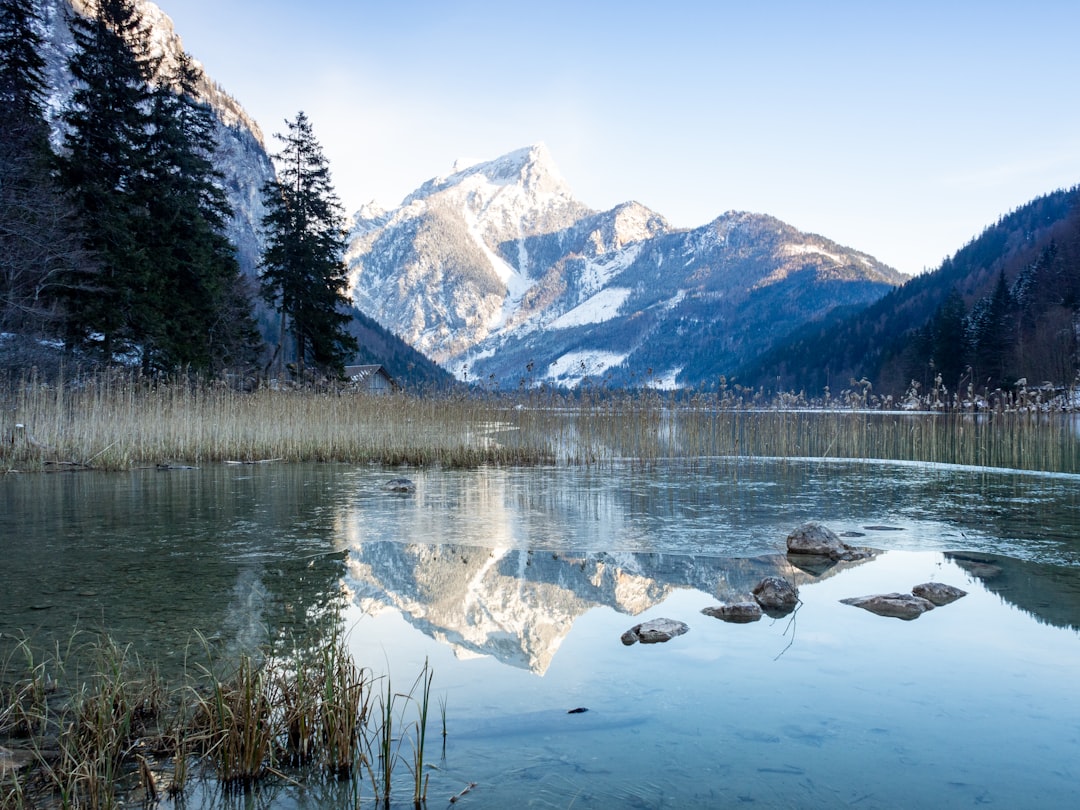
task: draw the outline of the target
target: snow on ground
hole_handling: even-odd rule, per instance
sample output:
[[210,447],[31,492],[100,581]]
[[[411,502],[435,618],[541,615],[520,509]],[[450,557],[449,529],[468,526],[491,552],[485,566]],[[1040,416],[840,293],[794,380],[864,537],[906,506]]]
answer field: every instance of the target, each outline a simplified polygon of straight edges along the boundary
[[654,389],[667,391],[678,390],[682,387],[676,382],[676,378],[684,367],[677,367],[662,372],[652,378],[646,385]]
[[628,355],[602,351],[577,351],[564,354],[549,366],[547,377],[553,383],[570,387],[578,387],[585,377],[596,378],[602,376],[607,370],[624,362]]
[[632,291],[627,288],[608,288],[601,291],[579,305],[570,310],[549,324],[549,328],[562,329],[604,322],[616,317],[620,308]]
[[588,261],[581,275],[581,287],[588,293],[598,290],[614,277],[628,268],[639,256],[643,248],[643,244],[639,243],[605,256],[599,259]]
[[845,260],[838,255],[827,251],[823,248],[819,246],[811,244],[786,244],[783,249],[784,253],[790,256],[813,254],[824,256],[840,266],[846,264]]

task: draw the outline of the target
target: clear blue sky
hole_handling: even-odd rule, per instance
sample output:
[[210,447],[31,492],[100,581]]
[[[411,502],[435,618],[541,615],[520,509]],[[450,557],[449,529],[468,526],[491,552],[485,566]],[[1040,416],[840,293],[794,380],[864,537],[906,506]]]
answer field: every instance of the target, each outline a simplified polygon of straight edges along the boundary
[[335,186],[349,213],[371,199],[392,206],[425,180],[449,172],[455,158],[488,159],[543,141],[580,201],[598,210],[635,198],[683,228],[703,225],[729,209],[762,212],[868,253],[909,274],[936,266],[1000,216],[1040,194],[1080,183],[1080,4],[1077,0],[852,2],[655,2],[588,0],[433,2],[404,0],[159,0],[190,52],[258,121],[269,138],[300,110],[307,112],[330,160]]

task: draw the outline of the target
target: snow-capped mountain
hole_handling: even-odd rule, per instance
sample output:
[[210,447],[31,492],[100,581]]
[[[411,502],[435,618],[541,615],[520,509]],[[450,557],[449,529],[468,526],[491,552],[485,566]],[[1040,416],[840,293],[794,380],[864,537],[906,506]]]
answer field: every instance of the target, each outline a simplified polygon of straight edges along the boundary
[[586,379],[692,386],[732,371],[796,328],[840,305],[867,305],[905,278],[866,254],[799,231],[769,216],[731,211],[697,230],[675,230],[658,214],[633,201],[599,213],[576,201],[544,146],[535,146],[425,182],[393,211],[365,208],[354,217],[348,255],[352,297],[361,309],[461,377],[510,387],[543,382],[574,386]]
[[[227,233],[236,247],[242,270],[254,274],[262,249],[261,220],[265,212],[261,195],[262,184],[274,178],[274,171],[264,146],[262,133],[257,125],[237,102],[210,78],[205,76],[199,88],[200,99],[210,104],[219,120],[215,134],[219,146],[213,160],[224,176],[224,186],[234,214]],[[66,63],[74,46],[69,24],[71,14],[90,14],[93,4],[91,0],[41,0],[41,15],[44,25],[45,54],[50,86],[53,90],[49,103],[49,113],[59,138],[62,115],[75,88]],[[170,19],[158,6],[148,0],[136,0],[135,4],[149,32],[152,55],[161,57],[167,67],[183,50],[183,44]]]

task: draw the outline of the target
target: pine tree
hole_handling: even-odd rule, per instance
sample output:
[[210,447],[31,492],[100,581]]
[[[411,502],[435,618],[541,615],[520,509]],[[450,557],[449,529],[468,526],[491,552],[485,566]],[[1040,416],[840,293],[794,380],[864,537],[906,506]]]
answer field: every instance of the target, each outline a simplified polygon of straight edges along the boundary
[[222,176],[211,160],[216,147],[213,112],[195,97],[201,73],[187,54],[183,54],[152,91],[148,133],[138,196],[145,201],[147,230],[140,238],[142,248],[154,257],[153,301],[148,299],[141,330],[144,356],[152,366],[165,371],[187,366],[203,372],[215,371],[251,361],[258,348],[255,325],[234,248],[223,232],[232,212],[221,184]]
[[36,4],[30,0],[1,0],[0,5],[0,332],[14,332],[27,337],[48,334],[55,328],[56,315],[54,301],[59,278],[68,268],[86,263],[74,225],[71,209],[65,204],[52,177],[52,156],[49,124],[45,116],[45,96],[48,92]]
[[930,325],[932,346],[931,355],[936,372],[940,374],[946,387],[954,391],[958,389],[960,381],[965,375],[968,364],[967,356],[966,309],[962,298],[954,287],[937,311]]
[[970,318],[974,349],[974,364],[976,379],[982,381],[989,387],[1000,387],[1009,384],[1007,377],[1012,350],[1015,343],[1015,320],[1013,316],[1013,299],[1003,272],[999,272],[994,291],[974,308]]
[[149,56],[146,32],[133,0],[99,0],[93,17],[72,19],[75,50],[68,63],[77,87],[64,118],[68,128],[59,172],[61,181],[85,223],[84,244],[100,264],[100,272],[92,277],[78,276],[69,279],[67,338],[71,344],[96,343],[98,336],[104,358],[109,361],[117,351],[132,351],[145,338],[147,301],[155,296],[153,262],[138,238],[147,231],[146,210],[137,194],[146,146],[150,92],[148,84],[157,71],[157,62]]
[[295,121],[287,121],[288,134],[275,136],[284,143],[283,151],[275,156],[280,169],[277,181],[267,184],[262,191],[268,212],[263,221],[267,234],[267,247],[262,258],[262,295],[280,313],[281,321],[278,354],[282,353],[285,333],[289,332],[293,338],[298,372],[302,375],[308,363],[323,372],[341,374],[345,363],[358,348],[356,341],[345,329],[351,318],[347,313],[348,300],[344,293],[347,282],[344,261],[345,237],[340,203],[333,189],[327,162],[306,115],[300,111]]
[[44,98],[48,88],[45,76],[45,61],[41,54],[43,42],[35,24],[39,21],[35,0],[1,0],[0,5],[0,116],[5,120],[14,119],[33,125],[37,137],[48,137],[48,129],[44,117]]

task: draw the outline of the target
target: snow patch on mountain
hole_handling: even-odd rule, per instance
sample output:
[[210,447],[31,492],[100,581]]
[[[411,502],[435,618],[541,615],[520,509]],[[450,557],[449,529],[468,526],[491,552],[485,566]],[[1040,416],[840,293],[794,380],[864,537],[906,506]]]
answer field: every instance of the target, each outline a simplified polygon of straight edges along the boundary
[[584,350],[569,352],[556,359],[548,368],[547,379],[557,385],[576,388],[587,378],[594,379],[600,377],[610,369],[623,363],[629,355],[606,351],[595,351]]
[[785,244],[782,249],[783,254],[790,256],[804,256],[813,254],[822,256],[830,260],[838,265],[842,265],[847,262],[844,258],[821,247],[812,243],[804,244]]
[[619,310],[632,292],[632,289],[611,287],[600,291],[584,302],[550,323],[548,328],[557,329],[563,329],[605,322],[614,318],[619,314]]
[[655,376],[645,384],[649,387],[658,390],[672,391],[680,389],[677,379],[682,372],[684,367],[681,366],[669,369]]
[[581,275],[581,287],[585,294],[589,294],[601,288],[629,267],[638,259],[644,246],[642,242],[597,260],[591,260],[587,262]]

